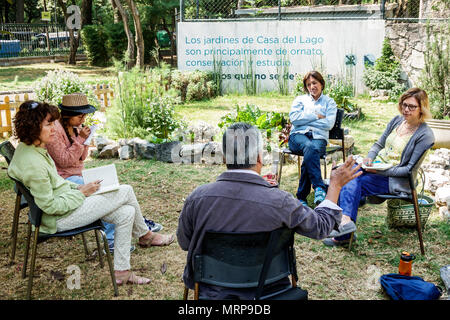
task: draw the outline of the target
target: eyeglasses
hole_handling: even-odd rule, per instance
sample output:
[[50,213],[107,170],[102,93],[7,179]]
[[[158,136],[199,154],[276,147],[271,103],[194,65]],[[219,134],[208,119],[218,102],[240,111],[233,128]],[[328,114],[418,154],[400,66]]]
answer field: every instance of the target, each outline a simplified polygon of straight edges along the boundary
[[38,107],[39,105],[39,103],[37,102],[33,102],[27,106],[28,111],[29,110],[32,110]]
[[404,103],[402,103],[402,109],[409,109],[410,111],[414,111],[415,109],[419,107],[420,106]]

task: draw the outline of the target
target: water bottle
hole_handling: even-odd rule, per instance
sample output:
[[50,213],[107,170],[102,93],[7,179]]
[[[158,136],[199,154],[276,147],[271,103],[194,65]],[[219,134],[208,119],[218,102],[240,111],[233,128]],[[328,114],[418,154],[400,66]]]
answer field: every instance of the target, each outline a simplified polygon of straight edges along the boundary
[[411,276],[412,272],[412,261],[415,259],[415,255],[409,253],[405,251],[404,250],[401,254],[399,266],[399,274],[409,276]]

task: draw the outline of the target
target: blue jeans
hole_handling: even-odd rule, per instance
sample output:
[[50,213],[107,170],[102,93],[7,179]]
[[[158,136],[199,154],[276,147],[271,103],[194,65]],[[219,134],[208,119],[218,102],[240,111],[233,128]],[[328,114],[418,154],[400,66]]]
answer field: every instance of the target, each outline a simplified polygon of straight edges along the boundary
[[289,149],[295,153],[303,153],[303,160],[301,168],[301,173],[298,190],[296,195],[298,199],[305,201],[311,190],[311,183],[314,189],[320,186],[323,190],[327,190],[321,176],[320,158],[326,151],[327,142],[323,139],[313,139],[311,133],[303,134],[295,133],[289,136]]
[[[341,190],[339,198],[338,204],[343,210],[343,214],[349,217],[352,221],[356,222],[360,200],[364,197],[372,195],[389,194],[389,177],[363,171],[363,174],[347,183]],[[335,238],[339,241],[349,239],[350,234]]]
[[[115,225],[104,221],[102,221],[105,227],[105,232],[108,242],[114,241],[114,235]],[[72,182],[73,182],[77,184],[84,184],[84,181],[82,177],[74,175],[67,178],[65,179]]]

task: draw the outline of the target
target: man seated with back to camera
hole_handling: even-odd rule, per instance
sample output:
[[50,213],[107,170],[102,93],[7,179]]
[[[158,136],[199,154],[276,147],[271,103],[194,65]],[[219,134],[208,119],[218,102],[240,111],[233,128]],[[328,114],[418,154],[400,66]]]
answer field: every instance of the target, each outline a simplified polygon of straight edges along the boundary
[[[186,265],[183,277],[184,282],[188,288],[194,289],[193,270],[193,260],[195,255],[201,253],[202,241],[206,231],[243,232],[262,232],[274,230],[284,226],[291,228],[298,234],[315,239],[325,239],[333,229],[337,229],[340,223],[342,215],[342,209],[336,205],[341,188],[348,182],[361,174],[358,170],[360,166],[351,167],[356,163],[350,156],[343,165],[331,172],[330,183],[325,200],[318,206],[314,210],[302,204],[289,193],[279,189],[261,177],[263,146],[261,134],[258,129],[247,123],[236,123],[229,127],[223,135],[223,152],[227,170],[218,177],[216,182],[197,187],[186,199],[179,220],[177,236],[180,247],[188,252]],[[233,289],[216,286],[200,284],[200,298],[211,299],[253,299],[256,289]],[[269,293],[279,287],[285,287],[289,282],[288,277],[265,287],[264,294]]]

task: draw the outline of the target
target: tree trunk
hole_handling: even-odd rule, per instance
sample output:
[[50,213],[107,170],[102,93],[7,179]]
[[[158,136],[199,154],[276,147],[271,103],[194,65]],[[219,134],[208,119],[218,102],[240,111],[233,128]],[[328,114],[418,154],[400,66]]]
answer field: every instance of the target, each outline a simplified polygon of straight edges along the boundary
[[[80,33],[81,29],[77,31],[77,36],[75,36],[75,34],[74,29],[69,29],[70,49],[68,64],[72,65],[76,65],[76,54],[79,44]],[[67,12],[67,8],[63,0],[58,0],[58,2],[61,8],[62,8],[66,24],[69,17]]]
[[139,12],[138,11],[134,1],[132,0],[127,0],[128,5],[131,11],[131,13],[133,17],[135,29],[135,39],[137,50],[136,61],[136,65],[143,69],[144,65],[144,42],[142,28],[140,20]]
[[135,64],[135,48],[133,40],[133,35],[129,27],[127,14],[122,5],[120,1],[121,0],[111,0],[114,2],[121,17],[124,25],[124,29],[127,36],[128,43],[127,48],[127,69],[131,69]]
[[84,25],[92,25],[92,0],[82,0],[81,7],[81,24],[82,28]]
[[112,6],[114,21],[114,23],[117,23],[121,21],[122,20],[116,4],[114,0],[110,0],[111,6]]
[[24,23],[24,0],[16,0],[16,23]]

